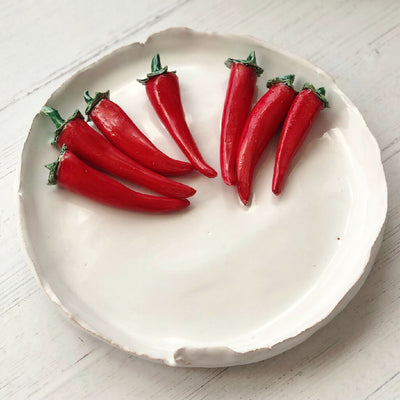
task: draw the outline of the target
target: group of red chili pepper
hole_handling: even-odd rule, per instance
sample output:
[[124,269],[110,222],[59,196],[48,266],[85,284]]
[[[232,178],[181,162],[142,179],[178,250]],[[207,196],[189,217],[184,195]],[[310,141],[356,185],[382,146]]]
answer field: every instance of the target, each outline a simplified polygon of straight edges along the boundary
[[269,89],[250,111],[256,84],[257,77],[263,73],[263,69],[256,64],[255,52],[251,52],[247,60],[228,59],[225,64],[231,69],[230,79],[226,96],[222,120],[220,158],[223,181],[228,185],[236,185],[241,201],[246,205],[249,200],[254,170],[261,155],[280,125],[284,121],[275,161],[272,190],[275,195],[280,194],[291,163],[296,153],[300,147],[319,112],[325,107],[329,107],[324,88],[315,89],[311,84],[305,84],[298,95],[293,86],[295,75],[289,75],[275,78],[268,81],[266,85]]
[[[78,110],[65,121],[54,108],[43,106],[42,112],[50,117],[56,127],[54,141],[61,149],[57,162],[45,166],[50,170],[48,184],[57,183],[70,190],[107,205],[134,210],[154,212],[164,212],[183,209],[191,203],[186,199],[195,194],[196,190],[165,176],[186,174],[195,169],[211,179],[218,173],[204,161],[185,120],[177,75],[161,65],[159,54],[152,59],[151,71],[146,78],[138,81],[145,85],[148,98],[161,121],[190,163],[172,159],[155,147],[121,108],[109,98],[109,92],[95,94],[93,99],[86,90],[84,97],[87,104],[86,115],[96,126],[101,134],[90,126]],[[249,199],[253,172],[259,158],[281,122],[285,119],[276,159],[273,182],[273,193],[279,194],[292,159],[300,146],[319,111],[328,105],[323,87],[317,90],[307,83],[297,96],[293,88],[294,74],[268,81],[269,90],[250,111],[257,78],[264,71],[256,63],[255,55],[253,51],[246,60],[227,59],[226,63],[231,72],[222,119],[221,142],[221,167],[223,180],[229,185],[237,185],[240,198],[245,205]],[[104,173],[138,184],[162,195],[156,196],[136,192]]]

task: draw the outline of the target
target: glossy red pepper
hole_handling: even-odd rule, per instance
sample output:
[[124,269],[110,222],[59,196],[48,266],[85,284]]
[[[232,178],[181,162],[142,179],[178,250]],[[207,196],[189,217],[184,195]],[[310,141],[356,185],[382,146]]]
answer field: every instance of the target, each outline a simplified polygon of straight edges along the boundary
[[86,113],[95,124],[102,134],[116,147],[121,151],[145,167],[163,175],[181,175],[193,171],[193,166],[189,163],[172,159],[155,147],[152,143],[139,129],[119,105],[109,99],[109,91],[102,93],[96,93],[93,99],[86,90],[84,97],[87,104]]
[[231,70],[224,106],[222,117],[221,130],[220,157],[221,169],[222,178],[227,185],[235,185],[236,181],[236,174],[235,169],[237,149],[242,131],[249,113],[254,95],[256,85],[257,77],[263,73],[263,69],[256,64],[255,52],[253,51],[246,60],[228,59],[225,63]]
[[182,105],[178,78],[175,72],[168,72],[167,67],[161,67],[160,57],[157,53],[153,58],[151,67],[153,71],[148,74],[146,79],[137,80],[146,86],[146,92],[151,103],[161,121],[180,148],[187,158],[195,168],[207,177],[215,177],[218,173],[206,163],[202,157],[185,120],[184,111]]
[[169,197],[184,198],[192,196],[195,192],[193,188],[160,175],[144,167],[127,156],[116,148],[106,139],[85,122],[82,115],[79,111],[75,112],[72,117],[65,121],[54,108],[46,106],[42,108],[42,112],[50,117],[57,127],[54,140],[60,147],[64,144],[77,156],[85,162],[96,168],[141,185],[161,194]]
[[294,74],[269,80],[267,85],[270,89],[255,105],[248,118],[241,137],[236,161],[237,187],[240,199],[246,206],[250,196],[251,186],[255,167],[260,157],[274,134],[285,117],[296,94],[293,88]]
[[154,212],[164,212],[180,210],[187,207],[190,203],[189,200],[154,196],[139,193],[132,190],[106,175],[89,166],[81,160],[64,146],[63,146],[57,161],[45,166],[50,170],[48,184],[57,184],[71,191],[82,195],[98,202],[115,207],[132,210]]
[[281,193],[286,176],[287,176],[290,165],[296,153],[304,141],[316,118],[321,110],[325,107],[329,107],[329,103],[325,97],[325,88],[315,89],[313,85],[305,84],[302,90],[293,102],[287,115],[284,123],[276,155],[274,170],[272,189],[273,193],[277,195]]

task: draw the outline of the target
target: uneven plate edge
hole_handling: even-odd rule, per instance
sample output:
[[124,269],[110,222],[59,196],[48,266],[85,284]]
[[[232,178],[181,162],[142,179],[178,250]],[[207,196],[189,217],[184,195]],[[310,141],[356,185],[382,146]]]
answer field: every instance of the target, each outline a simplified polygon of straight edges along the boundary
[[[228,347],[218,347],[196,348],[184,347],[176,349],[172,358],[155,358],[148,355],[139,353],[133,349],[126,348],[97,332],[83,321],[74,317],[60,301],[49,285],[42,280],[30,255],[24,232],[25,223],[22,210],[23,206],[21,197],[22,173],[27,142],[32,130],[33,124],[40,114],[36,112],[24,142],[17,170],[16,193],[18,204],[16,208],[17,229],[22,251],[27,262],[38,282],[50,300],[61,309],[66,316],[84,330],[102,340],[126,352],[147,360],[172,366],[187,367],[216,367],[240,365],[260,361],[274,356],[288,350],[304,341],[333,318],[348,304],[362,286],[372,266],[382,240],[388,205],[387,183],[381,158],[380,149],[376,139],[369,129],[362,115],[354,104],[335,83],[334,79],[327,73],[320,68],[304,58],[282,49],[267,42],[249,35],[221,34],[217,32],[201,32],[185,27],[173,27],[154,33],[147,38],[145,42],[134,42],[114,50],[69,76],[48,98],[45,104],[55,95],[71,82],[77,76],[118,53],[124,51],[130,47],[143,47],[159,36],[172,32],[176,34],[185,32],[194,35],[208,37],[215,36],[236,39],[247,38],[265,48],[281,54],[311,68],[335,86],[335,89],[349,105],[353,107],[369,134],[369,138],[377,153],[377,158],[380,169],[379,173],[381,182],[382,210],[379,220],[374,224],[375,232],[373,242],[366,252],[358,277],[345,288],[343,296],[315,321],[302,329],[297,334],[267,346],[243,352],[236,351]],[[182,358],[176,355],[187,351],[198,354],[198,360]],[[240,359],[253,354],[259,356],[245,361]],[[206,360],[204,364],[200,361],[204,355]]]

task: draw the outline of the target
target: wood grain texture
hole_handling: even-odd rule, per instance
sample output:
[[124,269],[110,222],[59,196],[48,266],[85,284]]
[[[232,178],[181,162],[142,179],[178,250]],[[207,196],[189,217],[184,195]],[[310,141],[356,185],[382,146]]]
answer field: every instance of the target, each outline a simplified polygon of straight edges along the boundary
[[[371,400],[400,398],[400,197],[400,130],[398,89],[400,82],[400,12],[397,1],[297,1],[278,2],[227,0],[175,0],[132,2],[126,0],[77,2],[73,1],[27,0],[23,3],[6,0],[0,3],[0,52],[2,56],[0,88],[0,194],[0,399],[97,399],[230,399],[338,399]],[[273,359],[249,366],[220,369],[173,369],[134,358],[86,334],[69,322],[44,295],[25,261],[18,242],[15,214],[15,182],[19,157],[31,120],[54,89],[73,73],[116,48],[134,41],[143,41],[150,33],[172,26],[188,26],[195,29],[253,35],[307,58],[332,75],[338,84],[358,106],[380,146],[389,188],[389,212],[383,244],[372,272],[359,293],[341,314],[302,345]]]

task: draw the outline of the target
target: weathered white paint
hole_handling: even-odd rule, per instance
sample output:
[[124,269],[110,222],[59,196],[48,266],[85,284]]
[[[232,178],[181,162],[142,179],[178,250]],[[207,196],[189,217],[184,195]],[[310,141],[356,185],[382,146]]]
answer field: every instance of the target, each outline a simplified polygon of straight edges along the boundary
[[[75,2],[71,1],[41,1],[19,3],[5,0],[0,5],[1,34],[0,127],[0,292],[0,399],[216,399],[396,399],[400,397],[399,303],[400,219],[400,187],[398,177],[400,165],[400,124],[398,116],[398,89],[400,81],[400,12],[396,1],[279,2],[223,0],[143,2],[115,1],[111,5],[104,1]],[[134,358],[87,335],[73,325],[50,303],[37,284],[20,251],[15,222],[15,174],[23,141],[32,118],[46,99],[70,74],[121,45],[144,39],[151,33],[172,26],[189,26],[195,29],[253,35],[307,58],[332,75],[339,86],[357,105],[380,144],[389,188],[389,213],[383,244],[372,272],[359,293],[346,309],[328,325],[303,344],[284,354],[262,363],[236,368],[193,370],[173,369]]]

